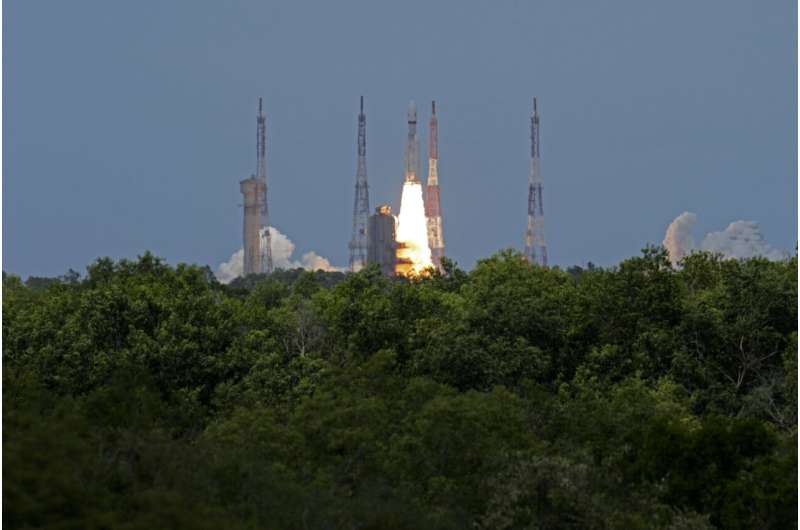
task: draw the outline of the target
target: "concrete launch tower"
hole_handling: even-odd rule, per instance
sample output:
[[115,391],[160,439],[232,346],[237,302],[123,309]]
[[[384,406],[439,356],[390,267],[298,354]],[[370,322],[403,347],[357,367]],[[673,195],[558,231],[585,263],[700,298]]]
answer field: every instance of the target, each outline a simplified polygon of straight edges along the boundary
[[432,113],[429,125],[429,158],[428,175],[425,196],[425,213],[427,221],[428,237],[432,262],[437,269],[441,269],[441,259],[444,254],[444,243],[440,202],[440,193],[438,179],[438,121],[436,115],[435,101],[432,101]]
[[531,117],[531,156],[529,176],[528,209],[528,220],[525,238],[525,256],[530,262],[543,266],[547,266],[547,248],[545,243],[544,228],[543,195],[543,185],[540,170],[539,131],[539,118],[536,97],[533,101],[533,113]]
[[358,129],[357,166],[353,218],[352,236],[349,246],[349,266],[351,271],[356,272],[366,265],[368,256],[368,226],[370,213],[369,208],[369,199],[366,164],[366,119],[364,111],[364,99],[361,95],[360,104],[360,112],[358,116]]
[[243,271],[244,276],[255,273],[271,273],[273,268],[271,249],[271,237],[268,229],[269,225],[267,199],[266,150],[266,121],[262,108],[262,98],[259,97],[258,104],[257,127],[257,165],[256,174],[240,182],[240,189],[243,196],[244,210],[243,235],[244,258]]
[[397,261],[396,254],[396,225],[395,218],[392,214],[390,206],[384,204],[377,207],[374,214],[369,217],[369,221],[368,236],[369,240],[368,251],[368,262],[379,266],[382,274],[388,277],[394,276]]

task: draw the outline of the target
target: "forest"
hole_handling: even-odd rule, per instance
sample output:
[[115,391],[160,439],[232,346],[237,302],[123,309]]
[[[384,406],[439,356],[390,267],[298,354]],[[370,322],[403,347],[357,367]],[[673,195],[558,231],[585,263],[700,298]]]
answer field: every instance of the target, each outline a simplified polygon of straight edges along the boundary
[[443,273],[413,280],[384,278],[372,267],[355,274],[285,271],[219,284],[208,267],[168,264],[148,252],[134,260],[97,259],[83,275],[71,270],[61,278],[21,278],[4,272],[2,298],[3,378],[3,523],[10,529],[459,529],[668,529],[672,530],[797,528],[797,256],[776,263],[765,259],[727,260],[709,253],[694,253],[673,267],[663,247],[651,247],[613,267],[544,268],[530,264],[511,249],[482,260],[468,273],[446,259]]

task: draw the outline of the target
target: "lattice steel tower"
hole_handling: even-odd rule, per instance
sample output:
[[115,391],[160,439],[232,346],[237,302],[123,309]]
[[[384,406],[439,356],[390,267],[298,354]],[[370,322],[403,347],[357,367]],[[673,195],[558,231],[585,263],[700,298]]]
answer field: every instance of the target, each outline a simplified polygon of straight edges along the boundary
[[435,101],[432,101],[432,113],[429,125],[429,162],[427,183],[425,193],[425,212],[427,221],[428,237],[432,261],[437,269],[441,269],[441,259],[444,255],[444,243],[440,202],[440,190],[438,180],[438,121],[436,115]]
[[366,162],[366,117],[364,111],[364,99],[361,95],[360,102],[360,112],[358,116],[357,166],[353,215],[352,237],[349,246],[349,266],[351,271],[356,272],[365,266],[367,262],[368,244],[369,201]]
[[260,248],[261,263],[260,272],[270,274],[273,270],[273,265],[271,247],[271,235],[269,229],[268,203],[266,163],[266,119],[262,109],[262,98],[259,96],[259,108],[257,120],[257,171],[256,178],[263,184],[259,225],[259,232],[261,236],[261,250]]
[[531,156],[529,176],[528,211],[528,220],[525,241],[525,255],[530,262],[543,266],[547,266],[547,248],[545,243],[544,228],[543,193],[543,185],[540,170],[539,131],[539,118],[536,97],[533,101],[533,113],[531,117]]

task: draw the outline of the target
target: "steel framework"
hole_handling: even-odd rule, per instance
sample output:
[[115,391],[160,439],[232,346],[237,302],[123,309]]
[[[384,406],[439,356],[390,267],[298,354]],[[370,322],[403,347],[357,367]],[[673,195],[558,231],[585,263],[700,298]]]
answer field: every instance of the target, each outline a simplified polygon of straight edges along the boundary
[[259,97],[258,105],[257,128],[257,168],[256,177],[260,182],[259,191],[261,192],[259,197],[260,207],[259,225],[260,245],[260,272],[268,274],[272,272],[273,268],[271,245],[271,237],[269,226],[266,160],[266,119],[262,109],[262,98]]
[[537,100],[534,96],[533,103],[533,113],[531,117],[531,156],[529,176],[528,205],[528,218],[525,239],[525,256],[530,262],[543,266],[547,266],[547,248],[545,243],[544,226],[543,191],[543,184],[540,169],[539,134],[539,118],[537,106]]
[[368,244],[369,201],[366,161],[366,117],[364,111],[364,99],[361,95],[360,102],[360,112],[358,116],[357,161],[355,192],[353,211],[352,236],[349,245],[349,266],[351,271],[356,272],[365,266],[367,262]]
[[429,162],[427,183],[425,193],[425,212],[427,221],[428,237],[432,261],[437,269],[441,269],[441,259],[444,255],[444,243],[440,202],[440,190],[438,180],[438,121],[436,115],[435,101],[432,101],[432,113],[429,125]]

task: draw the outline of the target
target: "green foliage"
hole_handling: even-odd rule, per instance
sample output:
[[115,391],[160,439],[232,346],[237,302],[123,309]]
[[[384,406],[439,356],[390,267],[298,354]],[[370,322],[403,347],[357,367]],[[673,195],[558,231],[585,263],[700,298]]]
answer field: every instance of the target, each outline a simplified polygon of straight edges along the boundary
[[797,261],[734,260],[697,252],[673,269],[663,249],[651,247],[611,269],[570,267],[566,272],[529,265],[517,252],[505,251],[482,261],[468,274],[446,259],[443,272],[413,281],[383,278],[374,267],[355,274],[296,271],[252,276],[221,286],[206,267],[169,266],[148,252],[135,261],[98,259],[82,278],[75,270],[53,279],[3,276],[4,521],[9,528],[326,528],[633,529],[794,528],[797,500]]
[[795,448],[791,450],[793,458],[782,457],[778,451],[779,439],[768,426],[754,419],[707,418],[699,427],[693,429],[669,417],[654,417],[643,423],[629,438],[629,444],[636,449],[629,456],[631,461],[628,476],[629,480],[645,480],[663,485],[663,499],[671,505],[711,512],[711,522],[723,528],[789,527],[796,519],[796,481],[787,480],[797,469]]
[[290,287],[299,280],[307,281],[309,277],[321,287],[328,288],[332,287],[345,280],[346,275],[343,272],[318,270],[311,272],[299,268],[295,269],[278,269],[269,275],[263,274],[252,274],[245,277],[238,277],[231,282],[227,287],[230,292],[239,294],[251,291],[267,279]]

